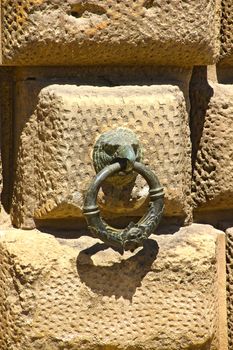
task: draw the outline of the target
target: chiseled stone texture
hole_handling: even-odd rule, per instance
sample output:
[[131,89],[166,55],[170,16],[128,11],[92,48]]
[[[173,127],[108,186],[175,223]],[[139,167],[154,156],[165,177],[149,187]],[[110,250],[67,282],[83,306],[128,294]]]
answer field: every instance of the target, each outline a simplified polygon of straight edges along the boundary
[[59,0],[2,0],[3,56],[3,63],[16,65],[81,64],[122,63],[127,64],[152,64],[180,66],[206,65],[215,62],[218,55],[220,43],[218,39],[220,23],[220,0],[173,1],[153,0]]
[[222,0],[222,6],[221,27],[221,42],[220,59],[219,63],[220,65],[231,66],[233,65],[233,45],[232,47],[233,39],[233,4],[232,0]]
[[233,271],[232,267],[233,267],[232,263],[233,259],[233,227],[226,229],[226,255],[227,277],[227,289],[226,287],[227,293],[227,315],[228,329],[228,333],[229,349],[233,349]]
[[[120,126],[127,127],[136,133],[144,148],[144,162],[156,173],[165,189],[165,200],[166,208],[165,215],[185,217],[190,216],[191,165],[188,120],[184,96],[178,86],[165,85],[161,86],[139,87],[100,87],[61,85],[52,85],[41,90],[36,108],[28,122],[21,128],[19,149],[17,153],[17,169],[15,183],[12,213],[13,223],[19,227],[34,227],[33,219],[54,219],[75,217],[80,218],[82,214],[83,199],[87,188],[95,173],[93,167],[91,153],[96,140],[103,132]],[[135,188],[130,196],[126,193],[114,194],[111,202],[104,203],[105,199],[100,196],[100,203],[105,215],[112,218],[119,216],[136,216],[144,214],[147,195],[147,185],[139,176]]]
[[[233,85],[216,84],[210,83],[208,87],[204,87],[200,84],[192,103],[193,123],[192,128],[197,131],[196,158],[194,163],[193,186],[193,196],[195,204],[200,210],[211,209],[219,210],[220,209],[229,209],[233,208],[233,180],[232,176],[233,168],[233,135],[232,131],[233,115]],[[198,99],[201,94],[204,96]]]
[[22,231],[18,230],[2,231],[0,241],[1,264],[0,268],[1,306],[1,323],[0,344],[1,350],[22,349],[26,350],[47,349],[55,349],[90,350],[94,349],[141,350],[166,350],[189,349],[206,350],[227,350],[226,339],[226,321],[226,310],[224,300],[225,294],[224,234],[210,226],[195,224],[189,227],[182,228],[172,235],[153,236],[143,249],[122,256],[91,238],[83,236],[69,244],[64,240],[60,243],[52,236],[34,231]]

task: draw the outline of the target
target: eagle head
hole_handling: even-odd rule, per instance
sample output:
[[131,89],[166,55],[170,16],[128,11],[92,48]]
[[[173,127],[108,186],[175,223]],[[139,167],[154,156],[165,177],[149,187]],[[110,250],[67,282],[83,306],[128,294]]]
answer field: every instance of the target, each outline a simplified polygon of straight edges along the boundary
[[120,183],[124,184],[125,182],[122,177],[124,175],[126,180],[132,181],[132,176],[135,180],[135,174],[133,174],[133,165],[135,161],[141,162],[143,155],[143,151],[138,139],[134,132],[127,128],[120,127],[106,132],[101,135],[96,142],[93,152],[93,163],[97,174],[99,172],[108,165],[118,162],[122,165],[122,171],[117,174],[112,176],[115,180],[120,177],[121,177]]

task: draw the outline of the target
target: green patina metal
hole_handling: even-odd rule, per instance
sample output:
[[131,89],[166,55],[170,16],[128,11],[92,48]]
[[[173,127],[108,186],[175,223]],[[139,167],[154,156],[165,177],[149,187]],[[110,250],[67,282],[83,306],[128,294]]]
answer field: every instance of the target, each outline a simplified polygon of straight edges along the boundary
[[[142,246],[144,241],[154,232],[161,219],[164,207],[164,193],[157,177],[149,168],[139,162],[142,158],[142,148],[136,136],[131,130],[124,128],[119,128],[102,134],[94,146],[93,158],[94,164],[97,174],[90,185],[86,195],[83,211],[87,221],[88,226],[93,236],[99,238],[110,246],[117,248],[123,253],[126,250],[134,251],[137,247]],[[131,222],[126,228],[122,230],[116,229],[110,226],[101,218],[99,209],[97,205],[97,198],[98,192],[103,182],[109,181],[112,185],[119,186],[132,183],[138,174],[142,174],[149,186],[149,194],[150,200],[148,209],[144,216],[136,223]]]
[[143,150],[135,133],[130,130],[126,128],[121,127],[116,129],[108,131],[102,134],[99,138],[94,146],[93,155],[93,161],[96,173],[98,173],[105,167],[117,161],[121,164],[121,171],[111,175],[104,182],[110,185],[120,187],[128,186],[134,183],[137,175],[133,170],[133,165],[135,161],[141,162],[143,158]]

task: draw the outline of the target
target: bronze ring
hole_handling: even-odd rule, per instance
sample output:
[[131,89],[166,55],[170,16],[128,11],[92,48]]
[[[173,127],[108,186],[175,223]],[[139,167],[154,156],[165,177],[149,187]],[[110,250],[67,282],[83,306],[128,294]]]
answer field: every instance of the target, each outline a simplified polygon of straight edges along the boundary
[[90,185],[85,198],[83,213],[86,219],[89,228],[93,236],[94,237],[98,238],[110,246],[117,248],[122,252],[126,250],[134,251],[137,247],[142,246],[144,241],[154,232],[161,219],[164,207],[164,193],[162,188],[156,175],[142,163],[136,162],[134,164],[134,171],[142,175],[149,185],[149,193],[150,199],[148,211],[144,215],[137,223],[130,223],[124,230],[116,229],[110,226],[101,218],[99,209],[97,205],[97,198],[98,192],[103,181],[109,176],[121,170],[121,164],[117,162],[106,167],[97,174]]

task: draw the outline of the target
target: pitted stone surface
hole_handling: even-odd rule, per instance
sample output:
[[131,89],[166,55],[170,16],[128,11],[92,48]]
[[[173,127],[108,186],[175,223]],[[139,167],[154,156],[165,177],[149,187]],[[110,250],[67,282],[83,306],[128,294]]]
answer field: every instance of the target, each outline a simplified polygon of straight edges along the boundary
[[220,65],[231,66],[233,65],[233,49],[232,45],[233,41],[233,4],[232,0],[222,0],[222,6],[221,27],[221,42],[220,59],[219,63]]
[[233,254],[233,228],[231,227],[226,230],[226,251],[227,281],[227,314],[228,330],[228,334],[229,348],[230,350],[233,346],[233,272],[232,268]]
[[173,1],[133,0],[90,0],[86,1],[70,0],[2,0],[3,56],[3,63],[16,65],[81,64],[109,64],[116,63],[133,64],[131,63],[182,66],[204,65],[214,63],[218,55],[219,48],[220,0]]
[[[232,176],[233,168],[233,135],[232,131],[233,113],[233,105],[232,101],[233,95],[233,85],[210,84],[209,89],[213,91],[209,95],[209,100],[205,102],[206,109],[200,108],[198,97],[199,95],[197,91],[196,99],[193,100],[193,112],[195,117],[193,127],[200,132],[200,136],[197,147],[197,157],[194,165],[193,188],[193,196],[196,206],[201,209],[229,209],[233,208],[233,198],[232,194],[233,182]],[[199,86],[200,94],[205,93]]]
[[[219,270],[218,265],[222,256],[218,254],[220,243],[224,248],[224,241],[218,238],[224,234],[208,225],[193,225],[182,229],[171,235],[153,236],[144,249],[122,256],[110,249],[104,250],[103,245],[96,240],[84,236],[76,240],[72,247],[60,243],[52,236],[34,231],[24,231],[14,230],[6,232],[0,237],[1,267],[1,284],[4,291],[6,285],[11,285],[4,303],[5,310],[13,310],[7,330],[14,328],[14,332],[5,332],[6,325],[4,322],[1,343],[1,350],[16,349],[86,349],[141,349],[174,350],[181,349],[226,350],[220,337],[226,336],[226,330],[222,329],[219,322],[220,308],[225,306],[219,304],[222,290],[218,288],[218,277],[225,272]],[[17,331],[21,335],[16,338]]]
[[[188,118],[183,94],[177,86],[166,85],[162,86],[140,87],[79,87],[67,85],[54,85],[42,89],[37,106],[29,121],[21,129],[21,135],[17,161],[17,170],[14,193],[12,214],[14,225],[33,228],[33,218],[40,219],[52,219],[76,217],[80,218],[82,214],[83,199],[86,189],[95,173],[92,163],[91,153],[96,140],[103,132],[121,126],[126,127],[135,132],[144,149],[144,162],[155,172],[165,189],[166,215],[186,217],[190,215],[190,191],[191,171],[190,148]],[[126,215],[138,216],[144,214],[147,194],[147,186],[139,176],[133,193],[118,193],[118,198],[114,195],[110,202],[106,202],[104,196],[100,196],[100,204],[105,215],[111,217]]]

